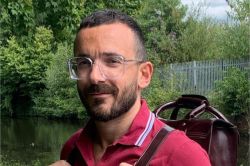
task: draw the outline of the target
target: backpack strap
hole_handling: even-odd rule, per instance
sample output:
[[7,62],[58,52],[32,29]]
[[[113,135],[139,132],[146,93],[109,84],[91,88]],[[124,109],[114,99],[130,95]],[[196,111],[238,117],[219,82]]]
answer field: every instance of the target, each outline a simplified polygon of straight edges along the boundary
[[165,125],[156,135],[151,142],[145,151],[144,151],[142,155],[135,164],[134,166],[146,166],[152,158],[154,154],[155,154],[162,142],[166,139],[170,132],[174,130],[173,128],[167,125]]

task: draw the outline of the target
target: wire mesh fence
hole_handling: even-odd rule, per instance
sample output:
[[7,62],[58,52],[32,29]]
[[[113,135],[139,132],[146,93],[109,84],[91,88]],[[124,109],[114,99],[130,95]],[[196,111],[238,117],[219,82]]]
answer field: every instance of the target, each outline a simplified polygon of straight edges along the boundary
[[162,67],[156,67],[155,73],[161,81],[163,86],[167,87],[176,88],[182,93],[190,93],[203,95],[207,95],[210,91],[214,89],[217,80],[222,80],[228,74],[228,70],[232,68],[237,68],[248,73],[248,78],[250,81],[250,57],[247,59],[236,59],[218,60],[196,61],[189,62],[183,63],[178,63],[172,64]]

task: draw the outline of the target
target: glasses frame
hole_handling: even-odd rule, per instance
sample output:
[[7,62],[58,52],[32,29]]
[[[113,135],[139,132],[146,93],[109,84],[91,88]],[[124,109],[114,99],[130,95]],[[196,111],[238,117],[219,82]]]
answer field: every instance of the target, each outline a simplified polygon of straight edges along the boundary
[[[89,60],[91,67],[92,70],[93,64],[95,64],[95,61],[88,57],[82,57],[76,56],[78,57],[69,58],[67,62],[68,66],[69,74],[70,74],[70,78],[74,80],[82,80],[85,78],[79,78],[76,73],[75,73],[73,69],[73,65],[72,61],[78,58],[84,58],[88,60]],[[123,66],[122,72],[119,76],[113,77],[112,78],[113,79],[116,79],[122,76],[124,73],[125,64],[132,62],[134,62],[138,64],[144,63],[146,61],[144,60],[132,59],[128,59],[128,60],[123,57],[124,56],[118,55],[116,56],[121,58],[121,63]],[[99,71],[106,79],[112,79],[105,75],[102,71],[100,67],[100,65],[98,65]]]

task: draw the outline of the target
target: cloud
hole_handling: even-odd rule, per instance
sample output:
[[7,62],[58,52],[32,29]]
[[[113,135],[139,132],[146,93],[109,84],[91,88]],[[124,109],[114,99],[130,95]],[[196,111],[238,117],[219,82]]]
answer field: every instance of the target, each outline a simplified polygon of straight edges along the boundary
[[230,11],[230,8],[226,1],[227,0],[181,0],[181,1],[183,4],[188,6],[188,8],[190,8],[199,5],[197,4],[202,4],[202,9],[204,9],[207,16],[209,16],[218,20],[226,20],[227,18],[227,11]]
[[213,6],[207,8],[207,15],[212,17],[215,18],[222,19],[226,19],[227,17],[227,11],[231,10],[230,9],[230,7],[228,6],[216,6],[212,7]]

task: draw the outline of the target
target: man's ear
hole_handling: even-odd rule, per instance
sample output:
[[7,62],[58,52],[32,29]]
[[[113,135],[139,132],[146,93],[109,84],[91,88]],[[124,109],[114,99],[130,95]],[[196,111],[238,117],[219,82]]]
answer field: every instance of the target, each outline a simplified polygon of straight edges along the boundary
[[147,61],[148,62],[145,62],[141,64],[139,69],[138,84],[139,89],[142,89],[147,87],[150,83],[152,77],[153,71],[153,64],[151,62]]

